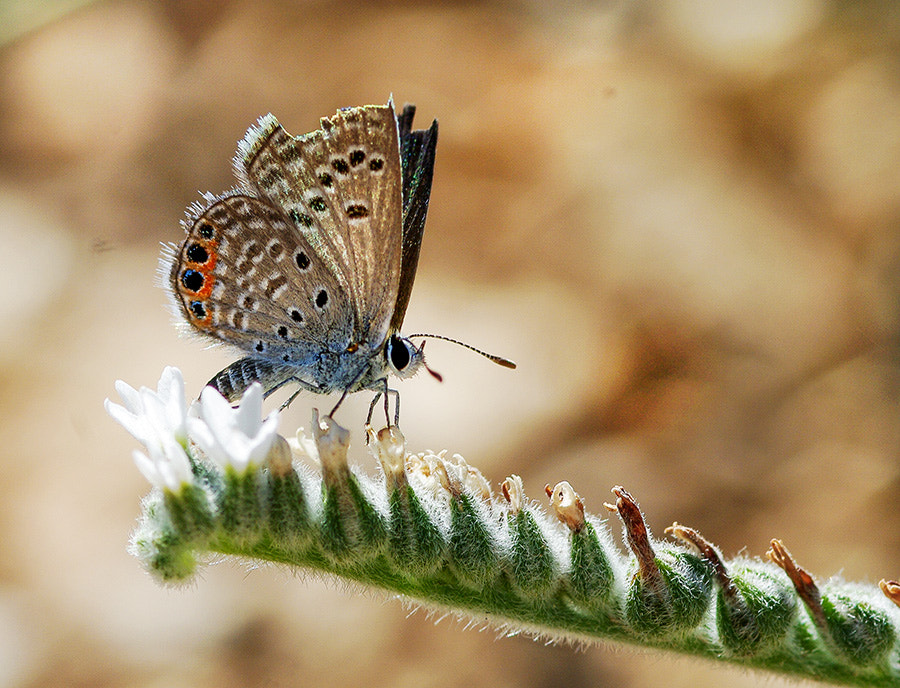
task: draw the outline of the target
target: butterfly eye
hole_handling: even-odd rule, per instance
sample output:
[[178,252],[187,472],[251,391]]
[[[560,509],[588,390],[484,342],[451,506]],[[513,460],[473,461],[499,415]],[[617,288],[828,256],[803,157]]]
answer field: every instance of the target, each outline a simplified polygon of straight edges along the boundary
[[394,335],[389,339],[387,346],[387,355],[390,363],[398,372],[404,370],[410,363],[412,356],[406,342],[398,336]]

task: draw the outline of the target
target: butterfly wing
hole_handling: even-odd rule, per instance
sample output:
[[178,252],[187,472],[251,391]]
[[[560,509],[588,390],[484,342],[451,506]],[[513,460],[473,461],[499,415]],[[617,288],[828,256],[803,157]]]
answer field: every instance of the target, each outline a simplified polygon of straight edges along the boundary
[[[264,200],[233,192],[218,198],[208,198],[206,207],[197,206],[187,225],[187,238],[175,253],[170,270],[170,285],[185,318],[195,331],[237,346],[259,361],[257,376],[268,390],[274,388],[276,379],[294,377],[298,368],[309,369],[322,351],[349,345],[353,334],[347,297],[333,272],[329,270],[310,244],[281,210]],[[240,369],[246,373],[252,366],[248,363]],[[313,376],[307,384],[319,386]]]
[[392,333],[400,330],[408,306],[415,277],[430,197],[438,133],[438,125],[435,119],[429,129],[412,131],[411,127],[415,112],[415,105],[405,105],[402,113],[398,116],[401,156],[403,203],[403,227],[400,278],[397,299],[390,326]]
[[365,106],[345,109],[321,121],[321,129],[299,137],[289,136],[272,115],[262,118],[241,143],[235,161],[236,170],[248,189],[283,210],[292,221],[296,230],[313,248],[316,254],[346,292],[352,309],[352,326],[356,343],[376,349],[386,340],[399,288],[402,244],[402,192],[398,129],[392,103],[382,106]]

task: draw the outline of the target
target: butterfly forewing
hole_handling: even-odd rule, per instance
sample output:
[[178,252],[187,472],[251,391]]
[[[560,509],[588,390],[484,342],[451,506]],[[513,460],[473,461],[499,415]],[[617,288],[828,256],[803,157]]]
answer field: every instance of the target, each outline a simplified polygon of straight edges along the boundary
[[276,364],[303,365],[336,341],[348,346],[352,335],[346,297],[332,272],[326,269],[310,245],[282,212],[266,201],[234,193],[214,201],[188,226],[188,236],[175,257],[170,276],[173,290],[188,322],[200,332],[225,341]]
[[393,105],[367,106],[346,109],[322,121],[322,128],[304,136],[289,136],[273,117],[264,118],[258,127],[250,131],[240,147],[236,162],[247,184],[261,197],[282,208],[297,230],[309,243],[324,265],[346,290],[352,310],[355,342],[373,349],[380,347],[387,336],[399,289],[402,234],[402,189],[398,130]]

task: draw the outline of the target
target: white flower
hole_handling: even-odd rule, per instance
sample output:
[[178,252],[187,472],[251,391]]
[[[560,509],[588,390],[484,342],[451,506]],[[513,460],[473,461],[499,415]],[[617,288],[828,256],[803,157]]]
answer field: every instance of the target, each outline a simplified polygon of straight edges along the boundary
[[134,461],[141,472],[154,486],[175,491],[179,490],[182,484],[193,482],[190,463],[185,450],[187,442],[187,409],[182,373],[175,367],[166,367],[161,375],[156,392],[143,386],[139,391],[120,380],[114,383],[124,405],[115,404],[106,398],[104,405],[110,416],[119,423],[147,449],[148,455],[138,451],[133,452]]
[[234,409],[224,397],[213,387],[205,387],[200,398],[200,418],[187,418],[190,435],[210,458],[223,468],[230,466],[241,473],[250,465],[262,463],[267,456],[277,432],[278,412],[273,410],[263,421],[261,417],[263,396],[262,387],[255,382],[246,391],[238,407]]
[[288,442],[293,453],[301,459],[307,459],[315,465],[321,466],[321,462],[319,458],[318,447],[313,437],[302,428],[298,428],[294,437],[288,438]]
[[150,483],[161,489],[167,489],[173,492],[178,492],[184,484],[190,484],[193,480],[193,476],[187,455],[183,447],[171,436],[167,441],[163,442],[161,449],[155,445],[148,445],[149,457],[138,450],[133,451],[133,459],[139,470]]
[[108,414],[148,449],[153,445],[162,452],[164,437],[172,437],[183,446],[187,443],[187,410],[183,377],[179,369],[170,366],[165,368],[160,378],[156,392],[143,386],[139,391],[120,380],[116,381],[115,387],[125,406],[111,402],[106,398],[104,405]]
[[439,456],[450,482],[453,490],[464,488],[488,503],[492,498],[492,494],[490,484],[480,471],[480,470],[468,464],[460,454],[454,454],[447,459],[443,451]]

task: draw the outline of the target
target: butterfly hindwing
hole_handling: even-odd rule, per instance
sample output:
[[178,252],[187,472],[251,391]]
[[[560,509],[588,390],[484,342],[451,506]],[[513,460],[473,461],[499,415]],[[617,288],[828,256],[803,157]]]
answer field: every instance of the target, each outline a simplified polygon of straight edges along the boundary
[[187,238],[175,255],[170,275],[172,289],[188,323],[199,332],[232,344],[273,365],[296,365],[312,360],[332,342],[344,340],[346,347],[351,337],[347,299],[333,274],[327,270],[309,244],[280,210],[265,201],[241,194],[231,194],[214,200],[189,223]]

